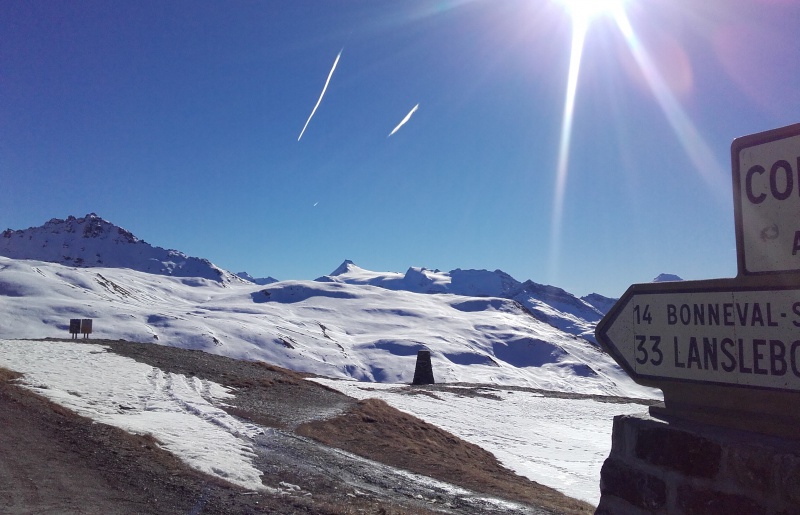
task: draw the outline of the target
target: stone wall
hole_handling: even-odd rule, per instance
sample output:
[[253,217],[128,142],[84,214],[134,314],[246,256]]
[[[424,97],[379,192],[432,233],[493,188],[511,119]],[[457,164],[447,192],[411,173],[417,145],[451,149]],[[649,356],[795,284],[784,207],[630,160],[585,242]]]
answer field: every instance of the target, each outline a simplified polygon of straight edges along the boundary
[[779,515],[800,514],[800,442],[673,419],[670,423],[643,414],[638,416],[617,416],[614,420],[611,452],[601,471],[601,499],[595,515],[646,514],[729,515]]

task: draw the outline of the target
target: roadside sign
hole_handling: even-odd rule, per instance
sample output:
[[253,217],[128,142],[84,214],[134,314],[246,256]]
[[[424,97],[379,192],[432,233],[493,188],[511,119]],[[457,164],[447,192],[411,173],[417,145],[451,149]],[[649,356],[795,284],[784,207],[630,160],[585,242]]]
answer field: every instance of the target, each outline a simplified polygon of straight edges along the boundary
[[78,334],[80,333],[81,325],[81,319],[70,319],[69,330],[72,336],[72,339],[76,339]]
[[652,416],[680,418],[800,440],[800,308],[800,124],[794,125],[735,139],[731,147],[738,276],[731,279],[633,284],[597,325],[595,334],[598,341],[635,382],[663,390],[664,404],[649,408]]
[[597,327],[596,336],[601,345],[634,380],[642,384],[662,388],[666,383],[677,382],[746,387],[781,391],[800,392],[800,284],[790,287],[771,280],[768,285],[739,280],[721,279],[704,281],[639,284],[631,286]]
[[750,275],[800,272],[800,124],[785,127],[735,139],[731,147],[738,267],[740,275]]

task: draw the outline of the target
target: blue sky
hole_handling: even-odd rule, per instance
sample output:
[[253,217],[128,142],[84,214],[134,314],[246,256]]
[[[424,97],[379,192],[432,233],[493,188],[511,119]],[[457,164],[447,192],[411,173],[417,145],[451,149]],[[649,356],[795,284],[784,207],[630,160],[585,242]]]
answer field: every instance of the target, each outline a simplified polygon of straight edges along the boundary
[[[592,292],[619,297],[631,283],[647,282],[663,271],[694,280],[736,275],[730,148],[733,138],[800,122],[800,1],[788,0],[627,0],[624,17],[600,14],[590,18],[577,69],[572,11],[559,0],[394,0],[218,2],[192,1],[116,1],[46,2],[6,0],[0,6],[0,229],[35,227],[50,219],[94,212],[152,244],[207,258],[224,268],[283,279],[310,279],[329,273],[345,258],[374,271],[404,271],[409,267],[502,269],[518,279],[557,285],[580,296]],[[340,51],[341,55],[318,109],[297,141]],[[573,109],[565,116],[570,70],[578,69]],[[388,135],[417,103],[420,108],[394,135]],[[568,148],[563,145],[565,117],[572,119]]]

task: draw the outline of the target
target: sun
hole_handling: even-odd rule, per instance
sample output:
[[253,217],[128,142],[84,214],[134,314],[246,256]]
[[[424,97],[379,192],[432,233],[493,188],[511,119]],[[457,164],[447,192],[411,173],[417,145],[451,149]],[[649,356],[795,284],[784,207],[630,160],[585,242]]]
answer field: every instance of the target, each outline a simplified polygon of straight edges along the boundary
[[586,21],[587,22],[594,18],[605,15],[613,15],[625,6],[625,0],[558,0],[559,3],[569,11],[573,19]]

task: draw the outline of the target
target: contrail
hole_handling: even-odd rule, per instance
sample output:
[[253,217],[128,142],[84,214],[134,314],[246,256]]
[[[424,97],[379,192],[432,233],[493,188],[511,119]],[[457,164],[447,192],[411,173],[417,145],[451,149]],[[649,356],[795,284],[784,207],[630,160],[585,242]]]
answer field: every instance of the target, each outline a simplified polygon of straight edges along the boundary
[[343,50],[343,47],[337,55],[326,81],[318,100],[306,122],[298,138],[298,142],[301,139],[310,121],[314,115],[321,102],[336,67],[338,63]]
[[388,138],[389,137],[398,131],[403,125],[407,123],[413,114],[418,108],[420,104],[416,104],[411,110],[403,119],[391,132],[387,137]]

